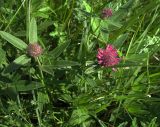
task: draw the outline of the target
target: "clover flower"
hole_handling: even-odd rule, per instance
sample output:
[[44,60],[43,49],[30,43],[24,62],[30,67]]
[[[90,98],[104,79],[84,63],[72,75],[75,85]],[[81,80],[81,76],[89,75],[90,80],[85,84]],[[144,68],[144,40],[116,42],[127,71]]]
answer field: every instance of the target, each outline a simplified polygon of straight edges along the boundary
[[37,43],[30,43],[28,46],[27,51],[29,55],[33,57],[37,57],[42,54],[43,50],[41,46]]
[[98,63],[99,64],[105,67],[109,67],[119,64],[120,60],[120,58],[118,58],[117,48],[116,50],[112,45],[109,44],[105,46],[107,47],[104,49],[99,48],[98,51],[97,57]]
[[108,8],[106,8],[102,10],[102,14],[101,15],[103,19],[106,18],[111,17],[113,13],[112,14],[112,9]]

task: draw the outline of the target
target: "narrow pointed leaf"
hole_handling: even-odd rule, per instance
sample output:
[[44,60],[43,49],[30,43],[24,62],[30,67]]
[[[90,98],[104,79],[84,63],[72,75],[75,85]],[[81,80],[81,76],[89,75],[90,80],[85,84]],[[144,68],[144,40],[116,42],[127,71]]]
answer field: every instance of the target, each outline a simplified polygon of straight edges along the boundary
[[29,30],[29,43],[34,43],[38,41],[38,40],[37,37],[38,39],[37,34],[37,28],[36,19],[34,18],[32,18],[30,23]]
[[121,47],[126,40],[128,36],[128,34],[124,34],[120,36],[114,43],[114,44],[117,48]]
[[21,50],[23,50],[27,48],[27,44],[25,42],[18,38],[6,32],[2,31],[0,31],[0,34],[2,38],[6,40],[11,44],[17,48]]
[[16,89],[16,91],[19,91],[17,92],[22,91],[29,91],[38,89],[43,87],[43,85],[41,83],[33,81],[23,80],[22,80],[12,83],[12,87]]
[[63,53],[66,48],[67,48],[70,43],[71,42],[67,42],[65,43],[64,43],[57,47],[53,50],[47,54],[44,55],[44,59],[47,60],[49,59],[47,58],[54,59],[55,59],[61,55],[61,53]]
[[41,67],[42,71],[43,71],[49,74],[53,75],[54,74],[53,71],[55,69],[59,69],[70,68],[72,66],[79,66],[80,64],[76,62],[72,61],[60,60],[59,61],[55,61],[52,65],[44,65]]
[[10,64],[8,65],[4,72],[4,73],[8,73],[12,72],[16,70],[22,66],[28,63],[31,59],[29,58],[25,55],[22,55],[16,59]]
[[60,61],[55,61],[53,65],[43,65],[43,67],[50,67],[55,69],[58,68],[62,68],[74,66],[78,66],[81,65],[77,62],[64,60],[58,60]]

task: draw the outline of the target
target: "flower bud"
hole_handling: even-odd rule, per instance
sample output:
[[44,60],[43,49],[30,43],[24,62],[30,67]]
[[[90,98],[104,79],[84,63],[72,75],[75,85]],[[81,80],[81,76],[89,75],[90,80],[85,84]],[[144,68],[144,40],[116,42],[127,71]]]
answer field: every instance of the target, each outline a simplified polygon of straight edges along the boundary
[[42,47],[37,43],[30,43],[28,46],[27,51],[29,55],[33,57],[37,57],[41,55],[43,51]]
[[102,10],[102,14],[101,15],[103,19],[106,18],[111,17],[113,13],[112,14],[112,9],[108,8],[106,8]]

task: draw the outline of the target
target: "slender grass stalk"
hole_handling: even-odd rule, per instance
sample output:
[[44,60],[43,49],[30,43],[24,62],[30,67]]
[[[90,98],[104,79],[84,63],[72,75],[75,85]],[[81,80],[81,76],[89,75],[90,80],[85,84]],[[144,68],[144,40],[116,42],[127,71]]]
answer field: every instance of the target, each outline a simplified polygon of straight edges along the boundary
[[46,87],[43,79],[44,79],[44,77],[43,73],[41,69],[41,64],[39,58],[35,59],[37,60],[40,73],[41,79],[40,79],[43,86]]
[[[117,108],[117,115],[118,113],[119,112],[122,105],[122,99],[119,103],[118,107]],[[115,125],[117,120],[116,118],[113,123],[113,125]]]
[[16,12],[13,16],[4,30],[5,31],[9,28],[10,24],[11,24],[18,13],[25,2],[25,0],[21,3],[21,4],[17,11]]
[[149,66],[149,56],[150,56],[148,52],[147,66],[147,74],[148,86],[146,93],[148,96],[150,89],[150,83],[151,83],[150,79]]
[[45,86],[45,89],[48,95],[48,97],[51,103],[53,104],[52,100],[51,102],[52,98],[51,100],[51,95],[48,88],[45,83],[44,81],[44,77],[43,73],[41,69],[41,64],[39,58],[36,59],[38,63],[38,67],[40,72],[40,79],[43,86],[44,88]]
[[[27,120],[23,115],[23,110],[20,99],[19,94],[17,94],[17,100],[19,108],[20,108],[21,116],[23,119],[24,120],[29,124],[30,124],[28,120],[27,122]],[[26,115],[26,114],[25,113],[25,115]]]
[[143,41],[144,37],[145,39],[145,37],[149,31],[149,30],[153,23],[156,19],[158,15],[157,12],[157,10],[159,6],[158,6],[150,22],[144,31],[138,39],[139,40],[139,39],[142,40],[142,42],[141,40],[139,44],[138,42],[138,45],[136,49],[136,53],[137,52],[140,46]]
[[[39,127],[41,127],[42,123],[41,125],[41,118],[39,113],[39,109],[38,106],[36,108],[36,114],[38,119],[38,123]],[[34,102],[36,102],[36,106],[37,105],[37,101],[36,96],[34,90],[32,90],[32,93]]]
[[135,41],[137,35],[139,31],[144,20],[145,14],[144,14],[141,20],[137,29],[132,38],[127,51],[126,56],[127,57],[132,46],[134,41]]
[[69,20],[72,14],[75,2],[75,0],[72,0],[72,5],[68,15],[64,23],[63,29],[64,31],[66,27],[68,22],[69,22]]

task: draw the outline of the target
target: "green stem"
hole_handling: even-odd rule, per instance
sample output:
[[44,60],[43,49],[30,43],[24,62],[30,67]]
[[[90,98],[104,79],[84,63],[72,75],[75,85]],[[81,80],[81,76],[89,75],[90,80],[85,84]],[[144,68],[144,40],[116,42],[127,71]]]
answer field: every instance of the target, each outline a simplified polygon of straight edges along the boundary
[[44,81],[44,77],[43,73],[41,69],[41,64],[39,58],[36,59],[38,63],[38,67],[40,72],[40,79],[43,86],[44,88],[45,86],[45,89],[48,95],[48,97],[51,103],[53,104],[54,103],[50,100],[52,100],[51,95],[48,88],[45,83]]
[[38,66],[40,73],[40,78],[42,79],[40,79],[43,86],[46,87],[44,81],[44,77],[43,73],[41,69],[41,64],[39,58],[37,58]]
[[147,74],[148,86],[146,93],[148,95],[150,91],[150,83],[151,83],[150,79],[149,66],[149,58],[150,56],[148,52],[147,65]]
[[[39,127],[41,127],[41,120],[39,112],[39,108],[37,107],[36,108],[36,113],[38,120]],[[35,101],[37,106],[37,104],[37,102],[34,90],[32,90],[33,97],[34,103]]]

